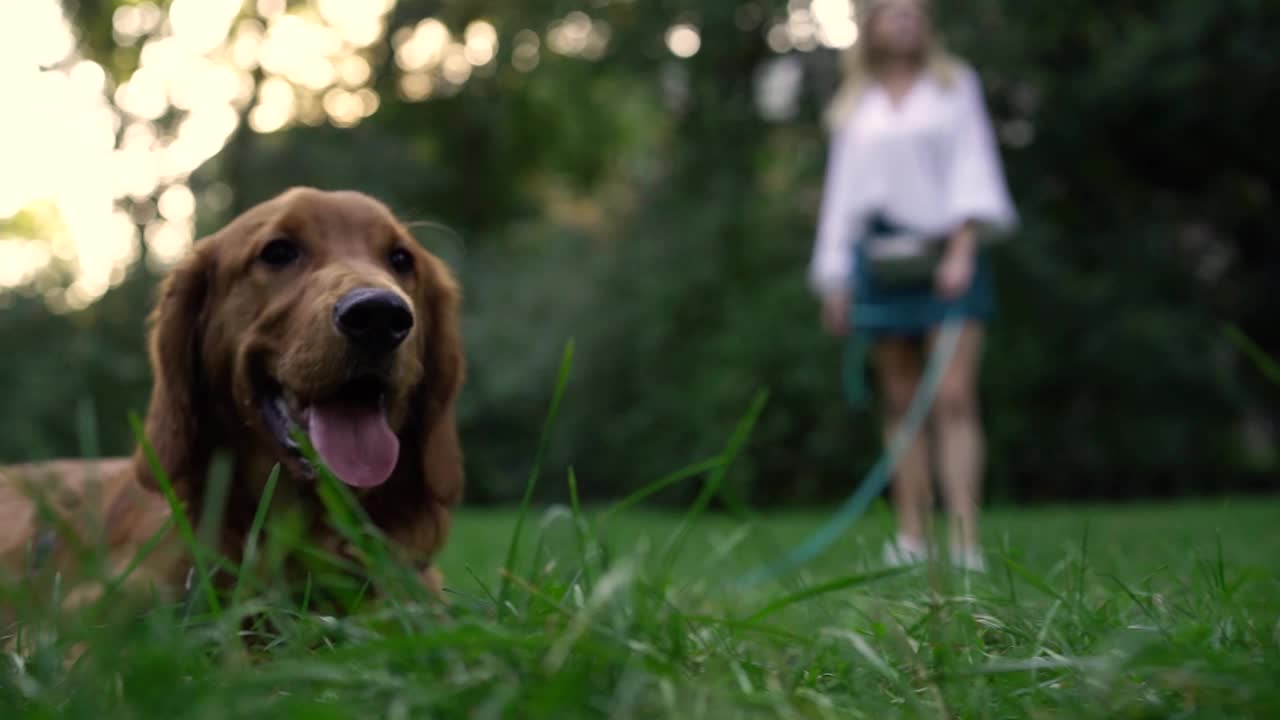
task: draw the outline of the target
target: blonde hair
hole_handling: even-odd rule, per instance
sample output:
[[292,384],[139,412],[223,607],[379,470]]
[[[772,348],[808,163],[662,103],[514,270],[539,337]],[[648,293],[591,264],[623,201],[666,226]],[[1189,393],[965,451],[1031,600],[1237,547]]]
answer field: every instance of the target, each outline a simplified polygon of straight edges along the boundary
[[[862,39],[842,53],[843,80],[828,107],[824,117],[828,130],[835,132],[842,126],[875,78],[884,61],[883,55],[870,39],[869,29],[878,13],[896,3],[906,1],[915,2],[927,16],[930,12],[928,0],[865,0],[857,3],[857,16]],[[933,77],[943,88],[950,88],[955,80],[960,60],[948,52],[934,30],[930,27],[920,59],[922,70]]]

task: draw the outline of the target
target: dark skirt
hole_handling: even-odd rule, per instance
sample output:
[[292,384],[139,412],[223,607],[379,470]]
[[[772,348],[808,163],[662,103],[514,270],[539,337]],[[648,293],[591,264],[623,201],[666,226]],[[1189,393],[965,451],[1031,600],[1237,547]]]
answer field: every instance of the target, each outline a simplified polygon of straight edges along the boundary
[[884,337],[899,337],[918,338],[941,324],[946,315],[957,314],[986,323],[993,319],[995,314],[995,292],[989,251],[983,247],[978,253],[970,286],[964,294],[954,299],[946,299],[938,295],[931,280],[918,286],[886,285],[877,281],[861,251],[855,255],[852,318],[855,330],[865,332],[868,340],[874,341]]
[[855,253],[853,273],[854,291],[851,301],[851,319],[853,326],[846,349],[844,383],[847,401],[856,408],[865,407],[868,395],[868,369],[866,357],[873,345],[886,338],[921,340],[948,317],[960,317],[988,324],[995,317],[996,297],[989,250],[983,247],[978,252],[970,286],[964,294],[954,299],[946,299],[938,295],[931,280],[916,286],[888,285],[878,282],[861,250]]

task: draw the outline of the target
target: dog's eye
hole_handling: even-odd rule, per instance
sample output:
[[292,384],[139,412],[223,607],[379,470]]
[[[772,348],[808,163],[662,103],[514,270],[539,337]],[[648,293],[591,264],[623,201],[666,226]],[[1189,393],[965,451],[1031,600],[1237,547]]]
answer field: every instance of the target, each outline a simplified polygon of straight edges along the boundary
[[413,259],[409,252],[403,249],[395,249],[389,254],[388,259],[390,265],[395,272],[402,274],[408,274],[412,272],[414,268],[414,264]]
[[295,262],[300,257],[300,251],[295,243],[285,238],[278,238],[270,241],[263,247],[259,255],[261,261],[275,269],[281,269]]

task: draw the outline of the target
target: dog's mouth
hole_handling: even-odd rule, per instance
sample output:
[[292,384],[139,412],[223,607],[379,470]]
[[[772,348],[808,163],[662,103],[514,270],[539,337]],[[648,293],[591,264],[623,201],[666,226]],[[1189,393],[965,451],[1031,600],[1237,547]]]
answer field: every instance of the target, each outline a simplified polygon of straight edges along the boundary
[[303,454],[294,433],[299,430],[305,433],[319,458],[336,477],[347,485],[360,488],[371,488],[385,483],[394,469],[399,455],[399,440],[388,422],[385,407],[385,386],[374,378],[349,381],[336,392],[320,398],[305,400],[278,381],[266,380],[260,384],[259,397],[260,412],[277,441],[308,470],[313,470]]

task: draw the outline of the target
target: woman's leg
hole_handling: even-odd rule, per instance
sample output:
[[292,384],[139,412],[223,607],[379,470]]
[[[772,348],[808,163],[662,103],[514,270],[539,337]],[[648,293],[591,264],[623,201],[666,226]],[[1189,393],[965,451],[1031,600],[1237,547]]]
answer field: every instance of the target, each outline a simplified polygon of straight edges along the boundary
[[[922,429],[905,452],[892,479],[891,489],[898,526],[898,540],[909,549],[923,549],[926,545],[928,523],[932,505],[928,445]],[[877,371],[883,402],[885,443],[889,443],[903,421],[921,379],[922,365],[919,348],[908,340],[893,338],[879,342],[874,351],[874,364]]]
[[971,565],[981,566],[977,526],[985,458],[983,429],[979,412],[977,387],[983,340],[983,326],[977,323],[969,323],[963,329],[952,360],[942,378],[933,412],[933,419],[938,440],[940,481],[945,505],[950,518],[950,545],[953,558]]

